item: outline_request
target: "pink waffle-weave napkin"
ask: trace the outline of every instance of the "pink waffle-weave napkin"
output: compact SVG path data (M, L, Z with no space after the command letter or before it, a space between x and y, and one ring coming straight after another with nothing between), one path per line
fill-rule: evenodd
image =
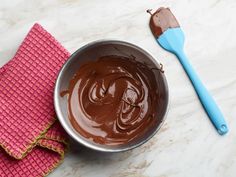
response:
M60 163L63 158L66 147L66 140L67 136L60 124L56 121L53 103L53 96L54 84L58 73L62 65L70 55L68 51L50 34L38 24L35 24L27 35L23 42L12 59L0 69L0 157L0 176L18 177L41 176L45 176L55 168Z

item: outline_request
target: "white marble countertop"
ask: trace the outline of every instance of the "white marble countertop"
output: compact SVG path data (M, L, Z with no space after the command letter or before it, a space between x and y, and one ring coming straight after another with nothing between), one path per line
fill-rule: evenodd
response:
M30 28L37 21L56 37L71 53L85 44L96 39L111 38L130 41L148 50L163 64L169 85L171 97L170 109L166 120L160 131L149 142L134 150L122 153L108 154L94 152L73 143L70 151L67 155L63 164L58 167L49 177L73 177L190 177L236 177L236 171L236 41L235 33L236 29L236 0L200 0L196 1L190 0L175 1L171 0L64 0L36 1L19 0L11 1L7 0L1 0L0 7L0 66L7 62L14 54L19 45ZM202 108L190 82L176 58L163 50L157 45L148 27L149 16L145 11L149 8L157 8L161 6L169 6L178 19L186 35L186 53L204 83L214 97L223 112L228 123L230 131L227 135L222 137L218 135Z

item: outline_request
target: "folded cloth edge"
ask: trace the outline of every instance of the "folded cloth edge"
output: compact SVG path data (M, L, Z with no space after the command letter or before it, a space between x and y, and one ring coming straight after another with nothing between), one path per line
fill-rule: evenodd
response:
M4 149L7 154L16 159L20 160L24 158L37 144L38 141L42 138L43 138L43 137L55 122L56 120L55 118L54 121L45 127L41 133L35 138L34 139L31 143L27 146L25 151L21 152L21 156L18 156L20 157L14 155L14 153L12 153L10 149L5 146L4 143L0 144L0 146Z

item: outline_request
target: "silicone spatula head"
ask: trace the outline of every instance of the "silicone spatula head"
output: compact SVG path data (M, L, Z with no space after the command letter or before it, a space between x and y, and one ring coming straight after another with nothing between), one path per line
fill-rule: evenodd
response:
M149 25L152 32L157 41L160 45L162 47L166 50L173 53L176 53L176 50L183 49L184 43L184 33L183 33L177 20L170 10L169 8L160 7L156 12L152 14L150 10L146 11L151 14ZM161 37L164 35L165 33L165 37Z

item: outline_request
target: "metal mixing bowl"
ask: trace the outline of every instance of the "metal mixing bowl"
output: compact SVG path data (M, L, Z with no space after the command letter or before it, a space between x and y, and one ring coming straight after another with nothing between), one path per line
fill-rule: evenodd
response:
M160 65L156 61L151 55L141 48L133 44L127 42L114 40L100 40L88 44L77 50L67 61L62 68L60 72L56 81L55 89L54 94L54 101L56 113L60 122L66 131L74 140L83 145L94 150L106 152L119 152L129 150L133 148L137 147L142 144L149 140L160 128L163 123L164 118L166 114L169 100L168 89L166 79L163 73L157 70L156 69L155 76L159 84L159 88L157 88L162 96L161 104L158 107L157 123L149 129L145 135L126 144L120 145L105 145L97 144L85 138L78 133L73 127L70 122L68 118L68 104L66 96L62 97L60 95L61 92L67 90L70 81L73 76L79 68L81 64L87 61L94 60L102 56L109 55L130 56L134 56L136 60L147 63L154 68L160 69Z

